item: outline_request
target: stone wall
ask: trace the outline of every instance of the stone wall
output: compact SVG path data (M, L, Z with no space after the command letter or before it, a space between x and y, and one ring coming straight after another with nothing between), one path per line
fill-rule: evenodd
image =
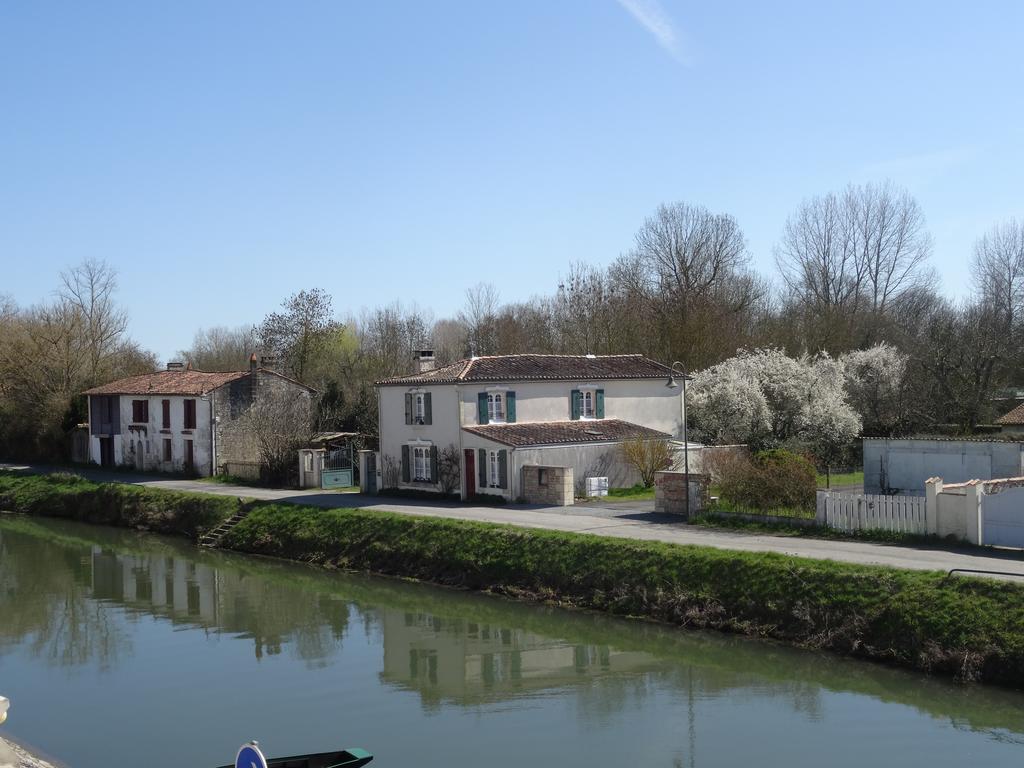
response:
M217 472L225 472L228 464L238 467L245 465L258 465L261 461L258 441L248 424L245 417L251 405L260 398L282 396L300 397L308 391L303 386L289 379L259 368L253 373L213 391L213 412L217 422L216 436ZM239 475L248 477L247 472Z
M686 476L685 472L667 471L655 473L655 512L686 515ZM706 476L690 473L689 480L690 506L689 512L691 516L700 513L706 507L708 480Z
M574 472L572 467L545 466L535 465L524 465L521 469L521 492L524 503L541 504L553 506L566 506L574 504Z

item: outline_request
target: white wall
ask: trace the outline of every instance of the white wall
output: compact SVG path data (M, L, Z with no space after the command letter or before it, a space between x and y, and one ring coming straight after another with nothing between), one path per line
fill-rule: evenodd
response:
M204 477L210 474L211 458L210 402L199 397L167 396L140 396L120 395L119 400L121 432L113 437L114 459L116 465L130 465L146 471L180 471L184 470L185 440L193 440L194 467L196 472ZM184 427L184 402L187 398L196 400L196 428L187 435ZM145 424L132 424L134 400L148 400L148 420ZM90 435L90 460L98 465L101 460L99 436ZM165 432L162 426L162 402L165 398L171 401L170 429ZM166 437L172 440L172 462L163 462L163 441Z
M478 425L478 393L497 387L516 392L516 423L535 422L569 421L571 417L571 392L575 389L592 388L605 390L605 419L621 419L677 436L681 430L681 388L669 389L663 379L649 380L634 380L547 382L511 382L506 385L470 383L460 385L461 398L461 424L466 425Z
M866 438L863 443L864 451L865 494L881 493L883 489L881 479L884 470L888 487L905 494L924 495L926 479L940 476L947 484L964 482L974 479L984 480L1024 475L1024 444L1012 442L958 440Z

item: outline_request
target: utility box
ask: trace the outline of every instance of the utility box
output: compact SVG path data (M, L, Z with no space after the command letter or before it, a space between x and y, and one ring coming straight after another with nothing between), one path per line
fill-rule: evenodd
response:
M602 497L608 495L609 485L609 477L589 477L585 479L585 491L587 497Z

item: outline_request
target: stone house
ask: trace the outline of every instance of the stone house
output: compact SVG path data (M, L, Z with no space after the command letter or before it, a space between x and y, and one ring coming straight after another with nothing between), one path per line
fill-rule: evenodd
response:
M244 417L254 403L271 394L310 398L314 390L269 368L259 366L254 354L247 371L209 372L194 370L180 363L169 363L166 370L124 378L87 390L88 404L89 462L106 467L130 466L139 470L192 473L202 476L224 473L258 476L259 450L255 435Z
M472 358L437 368L432 352L420 352L417 373L377 381L379 405L380 486L440 490L445 455L456 458L458 483L454 490L467 499L478 494L495 494L512 501L524 497L524 472L556 467L571 468L578 492L589 477L607 477L611 487L631 486L639 480L635 470L622 460L621 445L630 439L667 440L681 432L682 402L680 389L667 387L670 368L640 355L509 355Z

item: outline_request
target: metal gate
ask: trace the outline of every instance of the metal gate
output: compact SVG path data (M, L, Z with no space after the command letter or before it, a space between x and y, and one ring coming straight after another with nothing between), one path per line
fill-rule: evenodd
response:
M982 540L983 545L1019 548L1024 548L1024 487L1010 487L994 493L986 492L981 496L982 512Z
M324 463L321 475L321 485L323 489L352 487L355 483L355 468L353 447L350 443L343 446L327 448L324 458Z

